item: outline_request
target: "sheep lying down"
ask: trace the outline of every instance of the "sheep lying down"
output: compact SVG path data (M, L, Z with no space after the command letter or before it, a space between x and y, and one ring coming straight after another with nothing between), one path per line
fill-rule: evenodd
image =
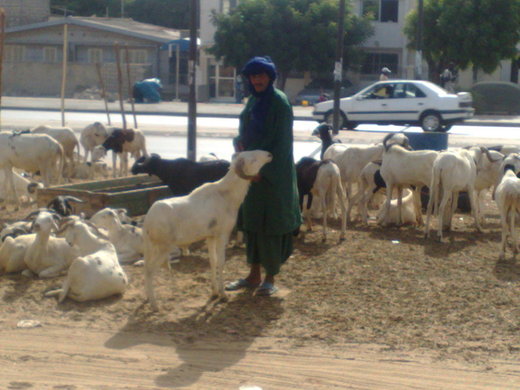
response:
M74 259L69 268L65 279L61 288L48 292L45 296L53 296L58 295L58 301L61 302L67 297L79 302L102 299L114 295L124 293L128 284L128 279L126 274L119 263L114 245L104 238L94 226L77 219L68 219L62 224L58 233L64 236L69 245L74 246L79 250L80 256Z

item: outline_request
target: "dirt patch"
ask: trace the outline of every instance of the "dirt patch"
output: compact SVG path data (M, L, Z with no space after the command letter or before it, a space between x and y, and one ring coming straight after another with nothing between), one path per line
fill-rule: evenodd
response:
M422 229L411 227L396 228L364 227L356 223L349 227L346 241L338 243L339 225L334 225L330 241L322 244L319 228L307 235L305 241L296 241L296 250L277 279L281 291L272 298L256 297L249 292L232 293L228 303L209 302L210 274L205 247L201 244L192 246L192 253L174 264L171 276L167 271L157 277L155 285L160 311L154 313L143 300L143 271L137 266L124 266L131 283L124 295L96 302L78 303L68 300L58 305L55 299L42 297L46 291L61 284L61 278L49 280L28 279L20 275L0 276L0 310L2 327L13 330L21 319L39 320L43 329L69 328L75 331L167 336L175 340L177 348L201 343L209 345L216 342L225 344L244 343L250 346L262 340L265 348L301 349L310 348L326 354L352 344L379 345L384 350L399 353L427 354L432 361L455 361L474 366L478 370L494 370L497 360L514 363L520 358L520 262L508 255L505 261L498 261L500 230L496 207L487 199L485 233L475 232L470 215L456 214L453 231L447 234L448 242L444 243L424 239ZM243 248L229 248L224 279L231 280L246 274ZM13 220L28 213L30 208L14 212L2 212L2 220ZM518 380L518 366L513 370Z

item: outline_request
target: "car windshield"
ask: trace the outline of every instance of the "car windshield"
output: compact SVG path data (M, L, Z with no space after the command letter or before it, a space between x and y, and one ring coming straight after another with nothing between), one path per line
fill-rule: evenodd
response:
M400 98L425 97L424 88L421 89L422 85L417 85L413 82L399 81L392 82L378 83L370 85L356 94L355 97L364 99L381 98ZM443 90L438 86L435 91L438 93L437 89Z

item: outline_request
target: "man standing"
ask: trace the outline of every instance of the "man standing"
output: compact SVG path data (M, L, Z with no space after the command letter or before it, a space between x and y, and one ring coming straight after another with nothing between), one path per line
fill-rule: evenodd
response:
M256 288L256 295L271 295L276 292L275 277L280 271L281 266L291 254L293 249L293 233L301 224L293 151L293 115L292 108L285 94L273 86L276 76L276 67L269 57L254 57L242 68L242 73L252 94L240 116L239 136L234 139L236 151L261 149L273 154L272 162L264 166L250 188L239 213L238 228L244 232L246 244L247 261L250 266L249 275L244 279L239 279L225 286L228 291L250 288ZM265 276L262 282L261 267L265 269Z

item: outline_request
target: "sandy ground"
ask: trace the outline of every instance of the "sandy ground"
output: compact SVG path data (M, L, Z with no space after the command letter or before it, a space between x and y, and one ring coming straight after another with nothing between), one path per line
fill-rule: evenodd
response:
M499 223L494 203L487 201L485 233L476 233L469 215L457 214L454 228L445 244L423 239L422 230L412 227L392 228L364 227L356 223L349 227L346 241L338 243L338 224L334 224L330 240L322 244L319 229L296 243L296 250L278 277L279 293L271 298L253 296L250 291L230 293L227 303L210 302L209 267L204 244L193 245L191 254L174 264L171 276L166 270L155 280L160 312L153 312L144 301L142 267L124 266L131 283L124 295L95 302L79 303L68 300L61 304L42 295L48 290L61 284L61 278L47 280L29 279L19 275L0 276L0 389L150 389L171 388L194 389L290 389L375 389L388 390L419 389L520 389L520 261L509 256L503 261L498 261ZM243 248L229 248L224 278L231 280L246 274ZM14 220L32 209L28 208L17 212L2 212L2 220ZM34 320L33 327L23 327L23 320Z

